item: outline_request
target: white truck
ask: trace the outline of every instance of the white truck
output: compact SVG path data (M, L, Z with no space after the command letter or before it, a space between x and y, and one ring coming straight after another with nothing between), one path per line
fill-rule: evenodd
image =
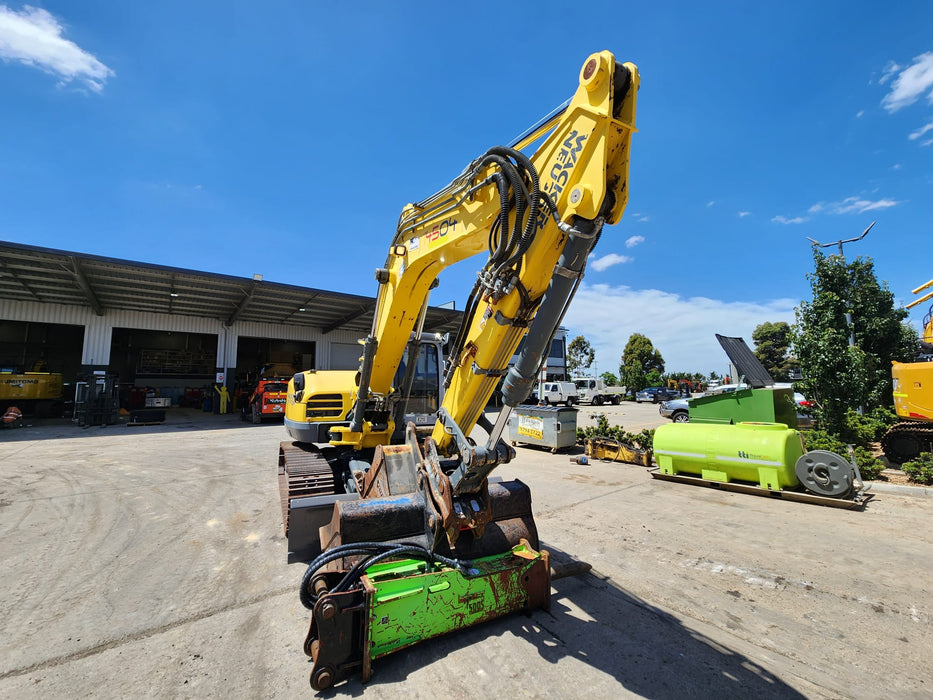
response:
M574 377L572 382L576 385L579 403L585 402L597 406L607 403L619 405L626 392L626 387L607 386L601 378L595 377Z
M546 405L554 405L563 403L567 406L571 406L575 403L579 403L579 398L576 386L573 382L557 381L543 382L543 403Z

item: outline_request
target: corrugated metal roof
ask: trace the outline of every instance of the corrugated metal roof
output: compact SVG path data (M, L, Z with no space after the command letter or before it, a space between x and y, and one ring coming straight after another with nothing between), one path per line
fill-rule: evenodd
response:
M218 319L227 323L241 321L316 327L324 334L340 330L366 334L370 330L375 303L374 298L246 278L116 259L0 241L0 297L9 300L89 307L100 316L111 310L164 313ZM458 328L462 312L430 306L423 329L428 332L452 332Z

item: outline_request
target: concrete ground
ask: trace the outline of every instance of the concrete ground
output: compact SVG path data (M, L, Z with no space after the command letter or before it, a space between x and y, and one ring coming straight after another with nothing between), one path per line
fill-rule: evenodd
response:
M932 696L929 653L933 646L933 599L929 575L933 569L932 500L924 488L904 493L881 490L863 511L847 511L653 480L644 468L614 463L573 464L574 451L551 454L544 449L521 447L516 460L496 471L505 479L520 478L531 486L542 547L592 563L592 574L554 582L551 610L512 616L419 645L374 662L375 676L366 686L355 679L321 695L400 698L563 697L746 697L875 698ZM88 428L49 423L0 433L0 547L4 577L0 593L0 697L293 697L313 694L308 684L309 662L301 650L309 619L296 594L303 566L286 564L275 473L278 442L286 436L281 425L249 426L232 417L172 409L164 426ZM599 411L632 432L661 423L656 406L625 404L618 407L580 407L580 424Z

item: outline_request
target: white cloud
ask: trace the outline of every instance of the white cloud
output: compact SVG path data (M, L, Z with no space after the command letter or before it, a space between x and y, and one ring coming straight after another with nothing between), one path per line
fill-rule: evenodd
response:
M645 241L644 237L640 235L633 235L626 239L625 244L627 248L631 248Z
M739 211L738 214L739 218L743 218L750 215L752 213L748 211Z
M902 167L903 166L899 163L895 164L892 167L893 170L900 170Z
M782 215L777 215L770 220L774 223L787 224L800 224L809 221L809 217L803 217L799 216L791 218L788 218Z
M915 102L920 96L929 91L928 98L933 102L933 52L926 52L914 58L913 63L899 73L892 83L890 91L882 100L882 104L885 109L892 113ZM892 73L900 69L898 65Z
M598 372L609 371L617 374L622 352L631 334L636 332L646 335L663 356L667 371L697 371L707 373L714 370L722 374L727 368L728 360L715 338L715 334L744 338L748 345L754 348L750 333L762 322L794 322L793 306L800 302L789 299L776 299L764 302L729 302L701 297L684 298L675 294L653 289L635 290L625 286L591 285L584 283L574 298L564 322L575 334L582 334L592 343L597 354Z
M597 271L603 271L614 265L629 262L633 259L628 256L620 255L615 253L611 253L601 257L592 259L589 265L591 268Z
M94 92L101 92L108 77L115 75L113 71L95 57L62 36L64 28L54 16L44 9L26 5L18 12L0 4L0 57L6 62L14 61L33 66L60 78L63 84L77 79Z
M836 214L862 213L868 211L883 209L895 206L901 202L891 199L867 200L856 197L849 197L837 203L833 203L829 205L831 213Z
M707 208L714 206L715 202L715 200L710 200L706 205Z
M858 111L856 115L856 118L860 118L864 115L865 111L864 109L859 111Z
M911 140L916 140L918 139L929 131L933 129L933 122L931 122L920 128L911 133L908 137Z
M638 217L637 220L639 222L648 222L649 220L649 216L645 215L635 215Z
M839 202L819 202L813 205L808 209L808 213L813 214L820 212L839 215L843 214L860 213L868 211L890 208L901 203L900 201L886 198L879 199L873 201L853 196L845 199ZM901 165L895 165L893 169L899 169ZM791 223L791 221L785 221L781 223Z
M891 60L886 66L880 79L879 80L879 84L885 84L895 73L901 69L901 66Z

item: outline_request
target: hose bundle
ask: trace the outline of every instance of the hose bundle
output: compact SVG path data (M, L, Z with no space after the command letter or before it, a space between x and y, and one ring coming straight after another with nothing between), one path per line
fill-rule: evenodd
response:
M509 293L514 287L522 297L521 314L531 314L535 305L520 281L522 259L533 242L542 205L551 214L556 216L556 208L550 198L540 190L538 173L530 159L517 149L496 145L472 163L468 170L472 178L491 165L497 169L477 186L495 183L499 198L499 214L490 228L488 245L489 258L482 269L466 303L465 311L458 334L449 354L445 384L449 386L452 368L458 363L465 339L481 300L497 299ZM508 218L514 213L511 228Z
M311 563L303 576L299 593L302 605L308 609L313 609L318 597L311 588L311 583L316 573L327 564L335 560L352 556L364 557L347 571L344 577L327 593L338 593L353 589L359 585L361 577L368 568L382 561L393 558L403 558L418 559L426 562L441 564L465 572L469 571L471 562L448 558L437 554L419 545L411 543L389 543L368 542L342 545L322 553Z

